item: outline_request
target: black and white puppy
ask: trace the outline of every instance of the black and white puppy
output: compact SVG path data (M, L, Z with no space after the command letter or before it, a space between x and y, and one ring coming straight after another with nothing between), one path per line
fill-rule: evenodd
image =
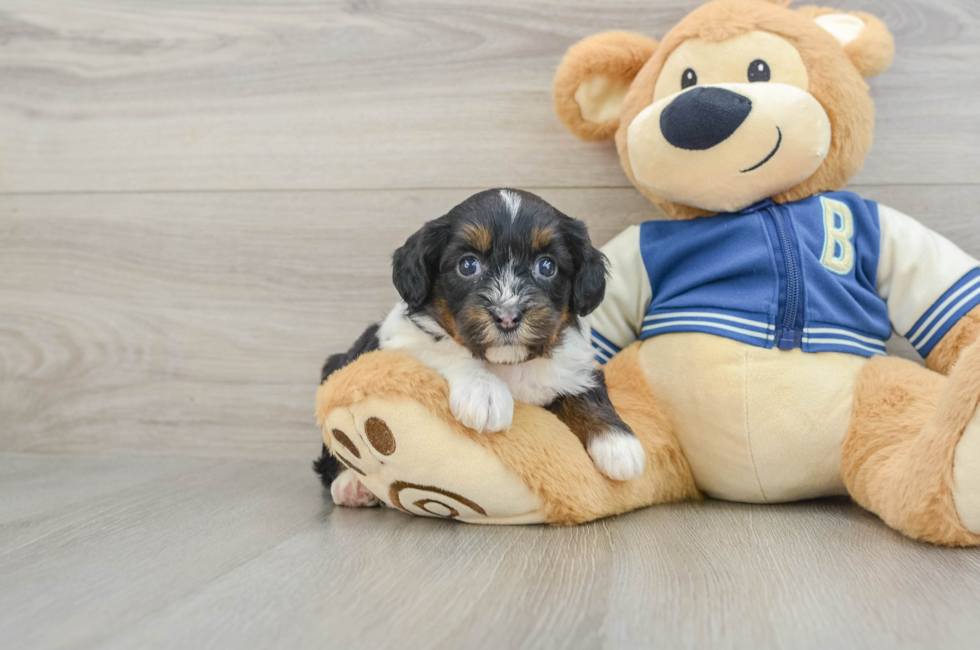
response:
M601 372L595 367L588 316L600 303L605 292L606 258L592 245L585 224L561 213L541 198L524 191L505 189L479 192L415 233L393 255L393 281L402 299L381 323L370 327L346 354L332 355L323 367L322 380L363 353L380 348L406 351L447 378L451 411L461 423L480 432L507 430L512 422L515 400L549 408L581 439L597 468L611 479L628 480L642 475L645 457L641 443L613 409ZM349 468L334 479L337 465L325 450L315 466L337 503L344 505L373 505L373 499Z

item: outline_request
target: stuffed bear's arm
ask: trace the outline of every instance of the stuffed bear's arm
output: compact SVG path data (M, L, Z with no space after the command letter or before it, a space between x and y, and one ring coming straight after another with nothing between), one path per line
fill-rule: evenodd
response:
M877 282L878 293L887 303L889 317L895 331L906 337L927 362L928 367L942 373L947 372L962 350L980 336L980 263L947 239L932 231L910 217L886 206L879 204L880 248Z
M599 307L591 314L591 322L593 345L596 351L596 359L601 364L605 364L620 351L638 339L642 329L644 317L652 299L652 293L640 250L640 226L631 226L600 248L609 261L609 275L603 300Z

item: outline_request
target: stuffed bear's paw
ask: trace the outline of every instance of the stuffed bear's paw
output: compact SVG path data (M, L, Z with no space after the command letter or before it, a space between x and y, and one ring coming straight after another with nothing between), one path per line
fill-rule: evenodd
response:
M492 432L510 429L513 420L514 402L509 389L504 382L494 375L487 373L476 373L458 378L450 384L450 407L453 414L463 425L481 432Z
M638 478L642 475L645 464L645 452L639 440L632 432L614 428L593 437L589 440L587 450L597 469L603 474L612 479L622 481Z
M332 499L336 505L348 507L369 507L378 505L378 501L375 497L358 479L356 474L352 470L348 469L340 473L333 481L330 488Z

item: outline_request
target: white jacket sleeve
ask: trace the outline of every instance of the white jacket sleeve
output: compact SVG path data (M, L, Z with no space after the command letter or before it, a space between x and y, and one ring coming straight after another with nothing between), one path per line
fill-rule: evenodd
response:
M903 213L879 204L879 218L881 237L877 284L878 294L887 302L889 317L895 331L907 338L924 358L959 319L980 303L980 263L948 240Z
M646 269L641 256L640 245L640 226L631 226L601 248L610 262L610 275L607 282L604 300L591 316L592 342L596 352L596 360L603 364L638 338L642 327L644 317L652 299L652 294Z

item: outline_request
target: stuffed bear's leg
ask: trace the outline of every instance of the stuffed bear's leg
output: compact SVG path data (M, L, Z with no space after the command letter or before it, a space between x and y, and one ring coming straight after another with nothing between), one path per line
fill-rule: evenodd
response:
M604 369L610 398L620 417L634 430L646 453L644 473L630 481L613 481L598 472L580 440L553 414L542 408L517 403L511 429L487 435L466 428L451 415L447 383L442 376L407 354L391 351L371 352L331 375L318 391L317 414L328 448L379 500L392 507L417 515L446 518L474 523L515 524L532 523L575 524L657 503L699 498L690 469L657 398L638 364L638 343L620 353Z
M842 472L848 490L858 503L877 514L890 526L912 537L943 545L960 546L980 544L980 417L976 414L980 395L980 343L966 349L946 378L906 360L894 358L878 358L869 362L859 377L850 427L842 448Z

